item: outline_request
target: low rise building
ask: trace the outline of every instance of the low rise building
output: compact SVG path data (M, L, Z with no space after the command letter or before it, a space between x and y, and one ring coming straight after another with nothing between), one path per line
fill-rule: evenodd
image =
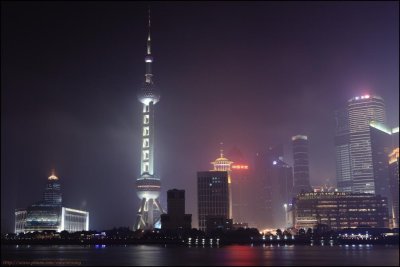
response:
M367 226L372 227L388 227L389 219L387 198L372 194L362 193L334 192L316 192L312 193L302 193L297 195L294 199L291 215L293 216L294 227L298 229L302 229L314 228L321 223L327 225L330 229L335 230L353 227Z

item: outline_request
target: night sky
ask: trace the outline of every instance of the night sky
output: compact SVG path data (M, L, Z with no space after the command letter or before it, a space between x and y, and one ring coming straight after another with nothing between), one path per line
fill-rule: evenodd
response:
M196 172L211 169L210 162L218 156L221 140L226 151L238 147L251 166L257 151L265 150L268 145L283 143L285 147L285 161L292 164L291 135L308 134L310 143L310 173L312 185L321 185L327 181L335 185L334 111L354 96L366 93L377 94L384 97L389 127L398 126L399 117L399 2L313 2L152 2L152 51L155 59L153 67L156 86L161 89L161 101L156 105L155 126L156 172L162 179L161 203L166 208L166 189L186 189L186 212L193 214L193 226L197 228ZM137 92L144 81L147 26L147 2L1 2L1 232L14 231L14 208L24 208L40 200L51 169L55 168L62 185L64 206L88 210L90 214L90 228L99 230L133 225L139 204L134 183L140 172L141 103L137 99Z

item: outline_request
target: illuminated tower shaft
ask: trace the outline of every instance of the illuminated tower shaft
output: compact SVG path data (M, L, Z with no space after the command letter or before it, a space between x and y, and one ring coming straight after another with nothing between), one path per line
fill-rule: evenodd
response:
M141 161L140 165L141 173L140 177L136 180L137 193L141 201L135 225L133 230L144 229L152 229L160 220L160 216L163 211L158 200L160 193L160 179L154 173L154 106L160 100L160 95L158 91L154 86L151 66L153 59L151 52L150 21L150 9L149 12L149 32L147 42L147 54L145 58L146 67L145 82L138 95L139 102L143 103L142 116L142 132L141 155Z

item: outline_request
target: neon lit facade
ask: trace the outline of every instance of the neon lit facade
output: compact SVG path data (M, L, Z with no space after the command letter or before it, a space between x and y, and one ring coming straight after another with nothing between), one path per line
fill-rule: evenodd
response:
M134 230L143 229L152 229L160 223L160 216L163 212L162 208L159 202L158 198L160 194L160 186L161 188L160 178L155 175L154 170L154 106L160 99L160 93L154 86L152 70L151 65L152 67L153 58L151 53L150 16L150 9L148 25L149 29L147 41L147 53L145 57L146 71L144 84L138 95L138 100L143 104L142 111L142 134L141 151L140 172L140 176L136 181L137 194L141 202L137 215L136 221L134 226Z

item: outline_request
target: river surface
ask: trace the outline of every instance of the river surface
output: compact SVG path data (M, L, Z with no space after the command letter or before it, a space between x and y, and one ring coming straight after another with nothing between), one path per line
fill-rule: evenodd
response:
M370 266L395 265L399 266L399 246L393 245L357 245L323 246L289 245L283 246L259 245L255 246L245 245L235 245L216 247L189 247L170 245L143 245L111 246L99 245L93 246L65 245L50 246L32 245L9 245L1 247L2 265L81 265L136 265L145 266L178 265L184 266L197 265L262 265L266 266L281 265L314 265L318 266L329 265L340 265L344 266L353 265Z

